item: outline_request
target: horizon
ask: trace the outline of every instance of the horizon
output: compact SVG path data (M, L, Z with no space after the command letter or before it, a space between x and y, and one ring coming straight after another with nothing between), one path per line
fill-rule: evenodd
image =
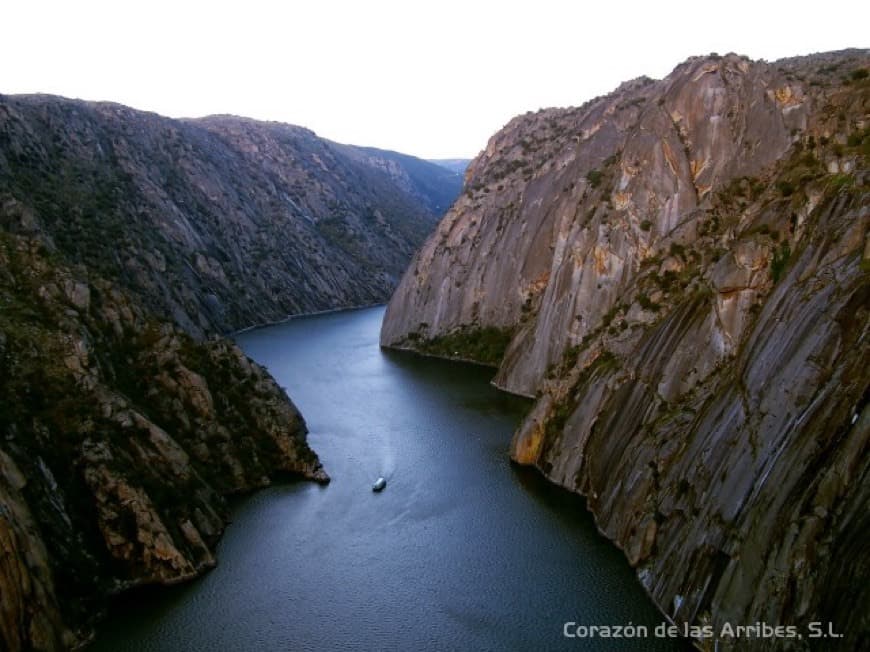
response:
M102 0L73 5L39 1L9 8L11 33L0 42L0 56L17 64L0 70L0 93L54 95L91 102L110 102L176 119L228 115L303 127L330 141L396 151L423 159L472 159L485 148L490 137L517 115L545 108L576 106L614 90L624 81L643 76L661 80L688 57L733 53L764 61L853 48L860 49L870 9L836 4L822 18L740 0L724 14L699 10L685 0L662 5L579 8L554 0L543 0L531 12L518 2L501 3L497 9L450 0L435 7L410 7L391 0L379 0L363 7L340 0L324 1L313 7L275 7L257 0L240 10L231 2L171 4L162 0L143 8L120 8Z

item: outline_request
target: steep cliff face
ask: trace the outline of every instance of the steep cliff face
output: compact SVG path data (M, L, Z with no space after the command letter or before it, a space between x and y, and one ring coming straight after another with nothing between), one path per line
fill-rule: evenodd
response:
M459 189L455 179L433 164L385 151L399 160L386 172L377 158L359 148L332 144L301 127L222 116L193 120L173 120L112 104L81 102L46 96L0 96L0 201L15 200L27 210L31 224L6 224L7 229L48 234L67 258L119 280L159 316L174 321L195 336L238 329L300 313L386 301L416 249ZM409 178L409 165L416 183L405 186L396 180Z
M863 547L870 536L870 413L867 409L870 227L870 88L868 51L849 51L764 63L733 55L689 59L664 80L637 79L577 109L546 110L518 117L492 138L486 150L470 167L464 192L413 261L389 304L382 331L382 345L458 357L488 355L498 366L496 385L539 399L511 443L514 460L536 466L554 482L585 495L602 531L621 547L658 605L678 621L694 623L796 623L831 620L848 638L826 642L843 650L870 644L870 560ZM807 641L752 641L753 648L806 648Z
M278 472L323 481L329 480L305 442L306 424L270 376L225 339L196 342L176 325L155 320L121 288L84 269L63 266L41 241L0 232L0 430L0 592L0 636L5 650L61 650L85 638L105 596L128 586L145 583L170 583L186 579L214 564L213 547L226 521L225 495L267 485Z

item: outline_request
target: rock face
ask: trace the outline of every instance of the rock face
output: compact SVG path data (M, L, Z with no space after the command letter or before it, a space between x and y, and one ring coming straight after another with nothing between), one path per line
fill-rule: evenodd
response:
M552 481L585 496L601 530L621 547L659 608L680 623L725 624L832 622L847 637L824 642L833 649L862 649L870 645L870 454L870 412L867 408L870 244L870 89L868 52L854 50L765 63L734 55L690 58L664 80L637 79L579 108L546 110L516 118L494 137L468 170L465 191L412 262L388 307L381 336L383 345L462 358L487 353L498 364L497 386L538 399L511 443L513 460L535 466ZM734 649L810 649L805 639L721 640Z
M228 340L216 338L198 343L174 324L154 320L125 290L87 270L60 265L39 240L0 233L0 452L0 638L4 650L62 650L84 639L105 595L129 586L146 583L171 583L187 579L215 563L212 549L228 516L223 496L267 485L280 472L324 482L328 480L315 454L305 444L305 422L272 378Z
M27 212L29 222L6 224L8 231L46 233L70 261L84 264L134 291L155 314L175 322L197 337L281 319L288 315L386 301L411 257L460 190L457 178L436 165L404 155L336 145L301 127L222 116L193 120L173 120L114 104L82 102L47 96L0 96L0 202L14 200Z

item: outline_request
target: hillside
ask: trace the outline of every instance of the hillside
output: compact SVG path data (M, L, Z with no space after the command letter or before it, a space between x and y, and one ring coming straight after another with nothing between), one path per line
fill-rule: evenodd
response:
M457 184L437 166L389 152L382 155L402 158L388 173L360 149L337 146L300 127L220 115L196 120L174 120L112 104L82 102L47 96L0 96L0 201L16 201L25 222L3 225L8 231L44 234L70 263L82 263L133 290L155 314L176 322L195 337L212 332L227 332L296 314L386 301L411 256L459 189ZM408 188L397 186L394 172L405 168L417 185Z
M439 216L443 215L460 193L462 186L462 174L432 162L419 159L405 154L369 147L361 147L345 146L349 156L356 156L361 162L381 170L402 190L419 201L433 214Z
M830 649L863 649L870 645L870 561L865 549L870 533L870 436L868 331L870 327L870 169L870 52L850 50L766 63L731 54L691 58L662 80L636 79L577 108L545 110L517 117L491 139L486 149L469 167L463 194L411 263L386 311L381 345L494 364L496 385L537 400L512 442L511 455L520 464L534 465L553 482L585 496L601 531L622 549L656 604L677 622L715 625L763 622L804 627L811 621L833 622L846 638L824 642ZM809 649L807 640L754 639L752 649ZM725 649L745 649L739 641L725 641Z

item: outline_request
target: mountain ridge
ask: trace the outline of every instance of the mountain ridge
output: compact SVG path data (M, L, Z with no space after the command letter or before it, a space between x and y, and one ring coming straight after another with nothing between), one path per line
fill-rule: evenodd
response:
M464 176L466 169L473 159L461 159L457 158L455 159L426 159L431 163L441 166L461 176Z
M366 155L348 155L357 149L328 143L306 128L229 116L176 120L110 103L90 103L49 96L0 96L0 193L28 207L40 222L38 229L73 260L100 268L110 277L124 278L154 310L171 318L197 337L209 332L231 332L255 323L266 323L295 314L385 301L414 250L438 219L424 190L412 196L379 167L366 163ZM443 179L434 177L430 190L444 199Z

